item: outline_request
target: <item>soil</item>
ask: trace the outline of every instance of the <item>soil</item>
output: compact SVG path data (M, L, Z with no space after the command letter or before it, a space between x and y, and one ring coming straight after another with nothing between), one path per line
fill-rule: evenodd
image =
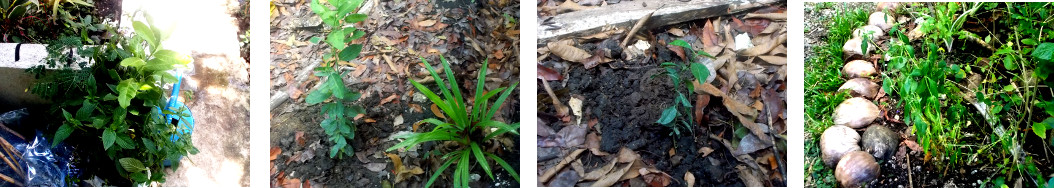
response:
M518 4L509 1L499 5L487 4L499 2L481 1L471 4L467 1L394 1L366 2L375 5L366 21L358 24L366 33L364 39L355 43L365 43L362 57L341 68L346 74L344 80L350 91L358 91L363 95L359 100L344 104L364 107L366 113L354 118L355 136L350 143L356 155L330 158L328 152L332 144L319 125L324 118L318 105L308 105L302 100L318 82L319 78L310 75L310 71L328 50L328 46L306 43L313 36L321 36L325 29L306 3L299 1L276 1L277 11L272 13L272 57L271 95L288 94L286 100L271 110L271 146L274 157L271 161L271 186L404 187L422 187L442 163L439 157L451 147L435 142L424 143L408 150L384 151L402 140L391 138L398 134L431 130L434 126L425 124L415 128L414 123L427 118L438 118L430 108L432 104L409 83L408 79L424 80L427 73L417 57L425 58L433 67L439 67L439 53L445 56L465 96L474 94L476 77L484 61L490 62L486 85L487 90L509 85L518 78L518 36L505 35L506 29L501 29L500 14L507 14L518 19ZM519 136L507 135L496 139L512 145L508 146L494 142L484 142L489 151L499 156L516 169L519 165ZM470 183L473 187L518 187L519 183L500 167L493 166L495 179L488 178L478 165L469 172L483 177ZM518 87L500 109L495 119L508 123L519 122L519 93ZM393 161L386 154L398 155L404 167L420 166L424 172L396 184ZM432 185L440 187L450 186L450 179L453 169L448 168ZM434 80L421 83L437 92ZM436 20L433 26L420 26L425 20ZM383 169L368 170L381 164Z
M664 62L683 62L676 54L663 45L679 38L666 32L674 28L679 29L701 27L706 20L697 20L643 31L640 32L653 47L646 52L644 58L632 60L617 58L613 61L588 69L580 64L560 59L557 55L550 54L538 64L552 69L565 77L561 80L547 82L565 106L572 96L582 99L583 123L591 127L586 131L600 135L598 151L615 154L623 147L640 154L644 163L668 174L671 178L669 186L688 186L684 176L689 172L695 176L694 186L715 186L720 187L747 186L737 172L737 166L746 165L735 158L732 153L734 149L725 147L720 140L712 139L709 135L717 135L725 140L739 140L732 134L739 121L716 97L705 106L701 124L692 127L691 131L681 128L681 136L674 136L673 129L656 123L664 109L672 105L678 94L673 90L674 86L663 67L658 65ZM559 117L542 83L538 83L539 126L549 126L553 131L575 124L574 116L569 123ZM610 50L618 58L623 50L617 44L625 35L614 35L601 41L579 40L573 46L587 52L604 51ZM546 171L570 153L566 148L543 146L539 142L539 170ZM587 152L578 156L587 172L605 165L612 160L612 156L602 157ZM633 179L617 182L612 186L644 186L640 179ZM764 184L774 186L786 186L785 181L764 179ZM765 82L761 84L767 88L776 88L784 82ZM701 147L715 150L704 156L700 153ZM578 182L575 186L591 186L591 181ZM755 154L772 154L771 149L763 149ZM680 77L687 78L692 77L685 70ZM690 94L690 103L695 104L695 94ZM714 81L716 87L721 88L724 82ZM575 173L567 167L562 172ZM739 18L743 15L731 15Z

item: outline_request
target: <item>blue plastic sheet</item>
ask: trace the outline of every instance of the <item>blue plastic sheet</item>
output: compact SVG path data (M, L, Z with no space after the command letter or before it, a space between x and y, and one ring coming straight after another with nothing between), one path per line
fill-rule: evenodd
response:
M26 186L61 187L66 186L66 177L73 176L80 173L71 162L73 148L64 144L60 144L52 148L48 138L42 132L38 130L34 136L23 138L8 130L2 130L0 135L3 139L13 146L14 152L10 152L6 150L2 151L6 159L17 165L12 166L5 162L0 164L0 173L13 179L16 183L4 181L0 181L0 186ZM28 117L28 111L25 109L21 109L1 114L0 115L0 122L10 128L21 128L24 118ZM31 139L28 141L24 139Z

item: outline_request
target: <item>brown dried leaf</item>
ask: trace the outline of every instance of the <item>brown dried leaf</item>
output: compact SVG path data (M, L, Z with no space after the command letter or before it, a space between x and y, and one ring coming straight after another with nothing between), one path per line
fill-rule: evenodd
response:
M708 20L702 29L700 39L703 44L703 50L709 54L716 55L720 53L724 49L724 45L720 44L720 39L715 33L714 25L713 24L713 20Z
M715 150L709 147L704 147L699 150L700 155L701 153L703 158L707 156Z
M565 60L575 62L583 63L589 58L593 56L586 51L575 47L571 45L574 41L566 40L561 40L563 41L551 42L546 45L551 53Z
M403 166L401 159L398 155L394 154L386 153L384 154L389 157L392 161L393 165L393 170L396 175L396 178L394 182L396 184L411 177L415 175L423 174L423 169L417 166L411 166L408 168Z
M596 169L586 174L582 177L582 180L592 181L594 180L598 180L605 177L615 166L617 164L615 160L612 160L606 165L602 167Z
M281 186L284 188L300 188L302 185L301 181L302 180L293 178L294 179L287 179L285 180L283 185Z
M622 178L624 174L626 174L633 165L631 164L627 164L617 170L613 171L612 171L603 177L597 180L592 186L597 187L609 187L613 185Z
M671 51L672 51L679 57L684 61L687 61L685 53L683 47L673 45L669 45L669 44L665 46Z
M295 133L295 140L297 144L297 145L302 147L306 144L306 140L304 138L304 134L306 134L302 131L299 131Z
M393 94L381 100L378 106L383 106L385 104L390 102L394 100L398 97L396 94Z
M787 61L787 58L783 56L774 56L765 55L761 56L757 56L758 58L767 63L774 65L786 65Z
M616 158L619 163L628 163L640 159L640 155L633 151L625 147L622 147L618 153Z
M691 172L686 172L685 175L684 180L686 181L687 187L693 187L695 183L696 178L695 177Z
M684 37L685 33L682 29L676 28L672 28L667 31L667 32L673 35L680 37Z
M270 160L274 160L281 154L282 150L280 147L275 146L270 149Z
M668 186L671 182L672 177L666 173L656 169L648 168L642 168L638 170L642 175L642 177L647 184L652 187L664 187Z
M584 145L586 141L585 135L588 130L585 126L579 125L570 125L563 128L557 133L562 139L563 146L566 148L576 147L579 148L585 148L586 146Z
M438 22L435 20L428 19L430 20L426 20L418 22L417 21L417 25L421 27L427 27L435 25Z
M432 104L430 108L431 108L431 110L435 116L440 118L441 119L446 119L446 118L436 104Z
M606 63L613 61L613 59L608 58L601 53L603 52L597 51L597 53L594 53L594 55L588 58L583 62L582 62L585 68L589 69L601 64Z
M537 74L539 79L543 79L549 81L558 80L562 80L562 75L558 72L554 70L540 64L537 64Z
M605 156L609 155L609 154L600 150L600 140L601 138L595 133L592 132L587 135L586 140L586 144L587 146L590 150L592 154L599 156Z

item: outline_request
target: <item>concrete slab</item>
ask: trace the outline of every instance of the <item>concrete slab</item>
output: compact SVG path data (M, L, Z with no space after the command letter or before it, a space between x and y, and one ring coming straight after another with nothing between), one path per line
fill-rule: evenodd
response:
M660 0L638 0L634 1L623 1L617 4L596 8L556 15L551 21L555 22L554 26L538 26L539 48L549 42L569 37L587 36L615 28L620 28L627 31L642 17L655 11L641 30L688 21L736 13L774 3L780 1L774 0L748 0L721 2L709 1L705 2L697 0L687 2Z

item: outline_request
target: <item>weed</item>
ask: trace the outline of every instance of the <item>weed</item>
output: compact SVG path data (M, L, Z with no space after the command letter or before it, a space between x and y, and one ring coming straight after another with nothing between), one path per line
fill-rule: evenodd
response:
M672 134L679 136L681 135L679 124L694 134L694 127L691 121L693 119L692 106L685 93L693 90L693 81L690 79L681 79L681 71L688 70L691 74L701 84L709 77L710 72L705 65L693 61L699 56L713 57L704 51L694 51L688 43L682 40L676 40L669 43L672 45L682 47L687 53L689 61L684 64L678 64L670 62L666 62L661 64L666 70L665 75L670 78L674 85L673 89L677 94L673 105L665 109L656 123L663 125L672 129ZM683 116L680 112L684 112Z
M324 23L332 29L324 40L330 47L331 51L323 56L324 63L314 70L315 75L321 77L325 80L319 88L311 92L304 101L312 105L326 102L322 106L322 112L326 114L326 119L319 124L334 144L330 149L329 156L332 158L343 152L342 156L354 156L354 149L348 142L354 138L356 128L353 121L348 119L366 111L361 106L348 107L343 103L357 100L362 95L357 92L349 91L342 78L343 74L337 69L338 61L349 61L357 58L361 51L363 44L348 44L352 41L361 38L365 32L354 27L344 27L364 20L368 17L363 14L352 14L361 4L363 0L330 0L328 5L323 5L317 0L312 0L310 4L311 10L321 17ZM317 44L323 39L319 37L313 37L310 41ZM338 60L332 60L335 54Z
M387 151L414 146L425 142L438 141L450 141L459 144L460 148L441 156L446 161L435 172L427 182L424 187L430 187L443 171L457 161L453 176L454 187L468 187L471 167L470 161L478 163L490 178L494 178L488 158L502 167L518 181L519 179L515 169L510 166L498 156L482 150L480 146L485 142L506 133L518 134L519 123L507 124L503 122L491 120L506 99L515 89L519 82L514 83L508 88L500 88L490 91L483 91L486 72L487 62L484 63L478 75L474 100L475 104L471 106L471 112L468 111L470 107L462 96L459 85L445 58L440 56L443 68L449 82L445 82L436 72L427 61L421 58L424 65L438 84L442 98L423 85L411 79L411 83L443 112L450 122L446 122L433 118L422 120L417 123L429 123L437 126L431 131L424 133L414 133L397 137L405 140L394 146L390 147ZM489 108L486 104L498 93L502 93Z

